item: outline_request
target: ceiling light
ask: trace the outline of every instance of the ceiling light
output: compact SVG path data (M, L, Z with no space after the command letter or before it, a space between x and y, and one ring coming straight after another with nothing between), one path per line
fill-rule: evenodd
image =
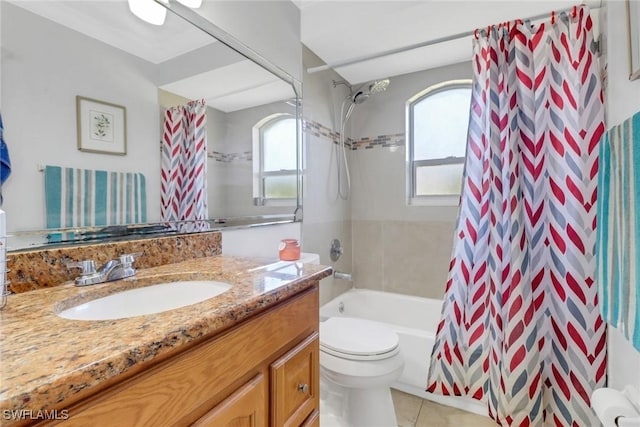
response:
M188 7L193 8L198 8L201 6L202 2L202 0L176 0L180 3Z
M164 23L166 15L166 8L152 0L128 0L128 3L130 11L139 18L153 25L161 25ZM164 2L168 1L162 0Z

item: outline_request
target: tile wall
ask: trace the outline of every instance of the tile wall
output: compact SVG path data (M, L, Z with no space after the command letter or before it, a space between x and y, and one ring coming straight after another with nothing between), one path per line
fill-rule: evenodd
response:
M333 89L332 80L341 80L341 77L332 71L314 74L304 74L303 112L305 125L303 135L305 165L304 169L302 243L302 251L320 254L320 263L331 266L338 271L352 273L351 200L343 200L336 196L337 181L336 177L335 152L339 126L335 110L346 94L341 86ZM330 277L322 280L320 288L320 304L324 303L347 290L351 287L351 283ZM329 252L331 242L334 238L340 239L344 248L344 255L336 262L330 261ZM305 67L319 65L324 63L305 47L303 54Z
M352 191L349 200L336 199L336 144L339 140L340 106L349 90L342 85L334 86L331 81L343 79L333 72L305 75L303 96L304 134L306 157L303 238L304 251L320 253L322 263L331 265L337 270L353 273L355 287L374 289L433 298L443 298L452 248L457 206L407 206L405 193L405 116L406 100L426 87L450 79L469 78L471 74L470 63L464 63L432 70L393 77L387 91L373 95L365 102L356 106L346 127L348 157L351 170ZM352 283L335 280L321 290L321 304L350 288ZM329 243L334 236L342 239L346 254L337 264L328 259ZM304 51L305 68L318 65L322 62L310 52Z
M457 206L408 206L406 192L406 168L405 113L407 100L428 86L451 79L470 78L471 68L469 63L462 63L436 69L392 77L387 91L372 95L366 102L356 106L351 116L349 129L351 138L351 167L353 188L351 202L351 212L353 251L353 271L356 287L373 289L439 299L443 297L453 244L454 229L457 216Z

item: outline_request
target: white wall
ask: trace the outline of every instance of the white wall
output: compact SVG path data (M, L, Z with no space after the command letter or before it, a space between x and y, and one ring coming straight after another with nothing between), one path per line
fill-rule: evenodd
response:
M231 229L222 231L222 251L224 255L251 257L256 257L277 260L279 256L279 245L282 239L290 238L301 240L301 223L290 223L269 226L265 226L242 229Z
M343 200L337 197L336 192L337 184L335 160L335 144L326 137L313 136L310 132L304 132L305 156L304 190L303 195L304 217L302 230L304 251L320 254L320 264L329 265L340 271L352 273L351 256L352 252L351 229L351 200ZM303 115L305 120L317 122L334 131L338 128L336 110L347 92L344 86L333 88L332 81L341 79L334 71L305 75L303 83ZM320 289L320 303L324 303L350 288L352 283L328 278L323 280ZM345 252L338 262L332 262L329 256L330 243L335 237L342 242ZM312 52L304 48L304 67L311 67L323 63Z
M408 206L406 200L406 140L405 146L367 149L359 149L353 153L352 169L353 183L352 217L353 259L357 287L361 287L433 298L442 298L444 290L452 248L458 206ZM468 62L389 78L391 83L386 91L373 95L364 103L356 106L351 119L350 136L357 138L399 134L405 134L406 101L417 93L432 85L446 80L471 78L471 66Z
M224 164L225 172L221 183L224 194L224 206L222 206L222 216L238 216L284 214L293 214L296 207L296 201L291 201L288 206L256 206L253 202L253 154L251 159L235 160ZM295 117L295 108L282 101L267 104L260 106L232 112L226 114L225 129L225 144L224 153L244 153L253 151L253 129L256 124L267 117L277 113L287 113ZM211 206L210 213L214 213L215 206ZM291 98L296 97L292 89Z
M4 72L2 78L4 112L3 116L8 127L5 135L9 145L14 166L12 175L4 187L5 207L8 211L8 229L17 230L44 228L43 174L37 170L37 164L55 164L63 166L142 172L147 176L148 221L157 221L159 217L159 187L160 157L158 147L160 123L161 119L158 114L156 85L185 71L183 59L168 62L159 70L141 60L26 12L3 1L2 5L6 10L2 27ZM214 22L297 78L301 76L300 18L298 8L290 2L210 2L206 8ZM128 132L128 155L121 157L77 152L75 132L75 98L77 94L127 106ZM198 62L199 66L222 62L235 62L240 56L217 43L224 51L215 55L207 54ZM220 176L219 171L210 164L213 174ZM34 143L41 143L43 147L33 148Z
M12 230L41 229L45 226L43 173L37 170L38 164L69 167L145 173L147 181L147 193L148 221L159 220L159 122L157 89L152 80L153 68L146 62L25 11L6 2L2 2L2 100L5 129L4 136L9 148L12 164L12 174L3 186L4 208L7 213L7 229ZM127 110L127 155L121 156L81 152L77 150L76 129L76 95L93 98L125 106Z
M608 78L606 91L607 125L611 127L620 123L640 110L640 80L629 81L629 48L628 43L626 5L623 0L608 0L606 8L607 17L601 21L606 23L606 29L602 28L607 37L607 72ZM608 363L609 386L621 390L625 385L630 384L640 389L640 354L614 327L608 327L609 344ZM639 284L630 284L635 287Z
M300 11L291 1L209 1L198 12L291 75L302 82L302 46L300 42ZM259 227L242 230L228 230L223 232L223 254L251 255L255 252L256 256L277 256L277 244L274 251L274 244L284 238L300 238L300 224Z
M302 49L300 41L300 11L292 2L288 1L212 1L204 2L198 12L215 24L291 75L298 80L302 82Z
M354 175L354 194L352 206L352 219L357 220L379 220L448 221L455 220L458 206L440 207L407 206L405 194L405 166L406 160L405 147L393 147L356 150L353 165ZM391 77L388 89L384 92L372 95L365 103L356 106L351 117L351 136L357 138L404 133L406 116L405 111L407 100L420 91L434 84L448 80L471 78L472 74L470 62L443 67L399 76Z

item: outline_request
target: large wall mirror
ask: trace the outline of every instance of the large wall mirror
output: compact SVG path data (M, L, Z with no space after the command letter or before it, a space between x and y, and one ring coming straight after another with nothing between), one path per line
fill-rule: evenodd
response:
M259 56L251 59L213 37L201 24L209 21L183 6L167 14L163 26L148 25L130 13L126 2L32 1L0 1L2 58L1 63L1 112L11 160L11 174L2 187L2 209L6 211L10 250L132 233L181 231L161 220L162 146L165 110L203 99L206 108L208 224L204 230L229 225L290 221L300 206L300 83ZM55 221L54 210L66 212ZM81 123L89 123L90 130L80 128ZM185 18L185 13L201 21Z

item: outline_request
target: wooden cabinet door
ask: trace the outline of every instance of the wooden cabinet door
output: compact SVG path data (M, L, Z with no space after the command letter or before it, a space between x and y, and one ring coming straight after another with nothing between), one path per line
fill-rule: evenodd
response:
M266 402L266 382L263 374L259 374L232 394L193 424L193 426L200 427L264 427L267 425Z
M319 412L318 410L314 410L303 423L300 427L320 427L320 419Z
M277 427L300 426L314 410L319 409L319 342L318 333L315 332L272 364L270 369L271 393L271 427Z

